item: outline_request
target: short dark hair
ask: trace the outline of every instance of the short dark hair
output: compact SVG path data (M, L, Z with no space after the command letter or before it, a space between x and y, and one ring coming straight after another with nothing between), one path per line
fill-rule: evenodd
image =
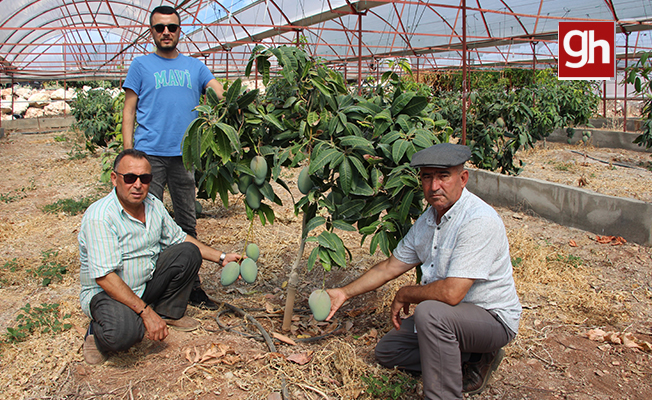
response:
M139 150L133 149L125 149L121 151L115 159L114 161L113 170L116 171L118 167L120 162L125 156L129 156L133 157L137 159L145 159L149 162L150 162L148 157L147 154Z
M173 7L167 6L159 6L155 8L151 11L150 18L150 26L152 26L152 22L154 14L158 13L160 14L171 15L173 14L177 16L179 23L181 22L179 13Z

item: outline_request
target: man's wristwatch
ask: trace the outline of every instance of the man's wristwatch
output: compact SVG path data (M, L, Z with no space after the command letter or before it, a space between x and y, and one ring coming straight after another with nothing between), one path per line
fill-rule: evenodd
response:
M220 263L221 264L222 264L226 257L226 253L224 252L223 251L219 259Z

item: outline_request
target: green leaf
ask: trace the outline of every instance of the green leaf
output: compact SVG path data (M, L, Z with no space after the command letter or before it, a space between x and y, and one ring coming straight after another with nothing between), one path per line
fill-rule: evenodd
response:
M415 92L406 92L408 93L403 93L398 96L392 103L390 111L392 116L396 116L405 108L415 95Z
M410 145L411 144L407 141L403 139L398 139L392 146L392 156L393 160L396 164L400 164L402 162L400 162L406 151Z
M316 111L312 111L308 113L306 121L310 126L316 126L319 122L320 118L319 113L315 112Z
M340 239L338 246L338 250L329 252L332 261L336 264L342 268L346 268L346 264L345 251L343 245L343 244Z
M342 220L333 220L332 223L334 228L342 230L351 232L356 231L356 229L353 225Z
M341 153L336 149L330 147L318 153L313 153L311 162L309 166L309 174L314 174L318 171L322 169L325 165L331 162L334 158L339 156Z
M223 132L227 136L232 148L231 150L235 150L239 154L242 150L240 141L238 135L237 131L231 126L225 123L218 122L215 126ZM231 151L228 152L231 153Z
M195 110L200 113L206 114L210 114L213 110L213 109L211 106L207 105L200 105L196 107L195 106Z
M364 210L364 215L370 216L371 215L375 215L380 213L392 207L393 203L390 199L383 196L379 196L374 198Z
M306 226L304 234L306 234L318 227L326 223L326 219L325 218L320 216L317 216L313 218L306 224Z
M356 148L367 149L373 152L372 142L362 137L356 136L347 136L340 139L340 146L346 146Z
M285 129L278 119L276 117L274 114L264 114L264 119L270 123L280 131L285 131Z
M409 191L403 198L399 204L399 209L400 221L401 223L405 223L409 214L409 210L412 204L412 203L414 196L414 191Z
M225 102L226 104L230 104L234 102L239 95L241 89L242 83L240 78L238 78L238 79L231 83L231 84L228 89L224 95Z
M323 95L327 97L331 97L331 91L323 84L319 82L314 79L311 79L310 81Z
M343 202L343 204L339 205L337 209L340 216L347 218L351 218L358 215L365 206L365 201L360 199L355 199L357 200L347 201Z
M361 160L360 160L356 157L352 155L348 157L349 161L351 162L358 172L362 177L365 180L369 178L369 175L363 164Z
M212 87L208 87L206 90L206 96L208 100L209 106L213 107L217 106L219 102L219 99L215 91Z
M237 103L239 109L246 109L257 97L259 93L259 89L255 89L243 94L243 95L238 98Z
M319 247L315 247L311 252L308 258L307 263L307 267L308 271L311 271L314 266L318 256L320 249Z
M333 233L326 231L324 231L317 237L319 245L330 250L337 251L339 237Z
M330 271L332 267L331 259L329 250L322 247L318 247L319 251L319 256L322 266L326 272Z
M272 187L269 182L265 181L262 186L263 187L259 187L259 190L262 195L263 193L263 196L271 201L275 201L276 195Z
M339 167L339 180L341 188L345 195L347 195L351 192L353 177L353 172L350 164L347 158L344 158L342 162Z
M292 105L296 102L297 98L294 96L290 96L285 102L283 106L283 108L288 108L292 107Z
M374 195L374 191L365 180L359 179L355 179L354 182L353 189L352 187L351 193L355 195L366 196L372 196Z
M404 109L403 107L402 113L412 116L414 116L418 114L427 107L428 103L428 99L423 96L414 96L409 103Z

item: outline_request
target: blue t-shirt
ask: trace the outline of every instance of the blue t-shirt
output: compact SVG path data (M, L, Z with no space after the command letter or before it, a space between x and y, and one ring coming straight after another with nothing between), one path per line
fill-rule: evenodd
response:
M199 103L200 97L208 82L214 78L209 69L200 60L180 54L174 59L167 59L153 53L133 59L122 88L128 88L134 91L138 97L137 111L136 115L138 126L134 134L134 148L156 156L181 156L181 143L185 132L190 123L197 117L197 111L192 111Z

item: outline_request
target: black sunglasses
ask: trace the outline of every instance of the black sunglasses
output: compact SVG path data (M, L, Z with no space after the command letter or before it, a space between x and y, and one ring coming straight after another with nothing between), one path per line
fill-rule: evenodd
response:
M153 25L153 27L157 33L163 33L166 27L170 33L175 33L180 26L177 24L155 24L157 25Z
M150 172L150 174L146 174L138 175L131 173L123 174L116 171L114 171L117 175L121 175L123 178L125 183L127 184L131 184L135 183L137 179L140 179L141 183L147 185L145 184L149 184L152 180L153 176Z

